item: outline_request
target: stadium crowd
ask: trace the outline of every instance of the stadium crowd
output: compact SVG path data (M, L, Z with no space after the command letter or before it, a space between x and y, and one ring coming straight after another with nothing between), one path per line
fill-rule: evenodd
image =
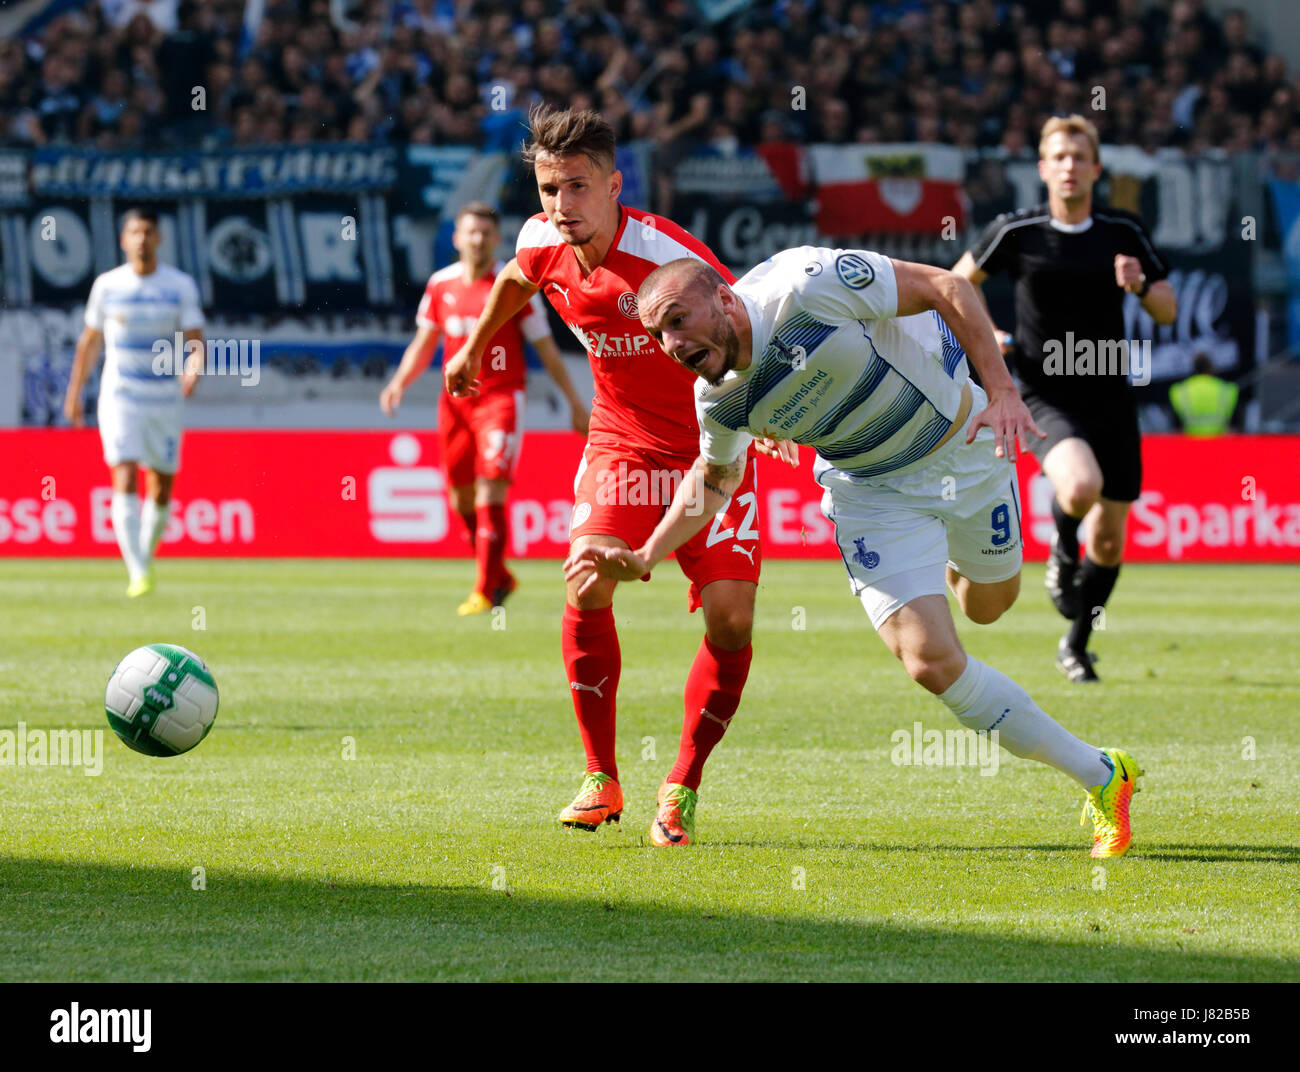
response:
M1087 112L1109 143L1162 147L1300 150L1300 77L1289 80L1285 62L1261 48L1247 14L1236 9L1216 20L1199 0L1172 0L1149 8L1142 0L871 0L795 0L749 4L714 25L700 17L711 5L677 0L269 0L254 33L245 30L245 0L88 0L26 36L0 42L0 145L74 144L116 150L349 140L504 147L518 141L518 118L535 100L601 109L622 139L651 138L668 154L692 143L926 141L1020 152L1035 145L1035 132L1052 113Z

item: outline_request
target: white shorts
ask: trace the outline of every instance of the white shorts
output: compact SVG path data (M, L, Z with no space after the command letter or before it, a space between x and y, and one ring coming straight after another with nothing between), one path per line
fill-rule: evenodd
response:
M130 405L102 398L98 410L98 421L105 462L110 466L133 461L144 467L166 474L173 474L179 469L183 408L180 403L162 402L155 404Z
M972 444L966 445L964 427L935 453L882 478L855 480L820 459L814 475L825 489L821 509L832 523L854 595L859 597L876 629L903 605L924 595L945 594L947 566L976 583L996 583L1018 575L1024 558L1015 464L995 456L992 429L982 428ZM975 389L972 416L987 404L982 391Z

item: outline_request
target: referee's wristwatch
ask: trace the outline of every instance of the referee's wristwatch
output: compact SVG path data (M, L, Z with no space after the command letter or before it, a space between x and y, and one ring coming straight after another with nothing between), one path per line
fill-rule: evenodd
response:
M1140 277L1140 288L1133 293L1140 299L1144 299L1150 289L1150 283L1145 273L1142 273Z

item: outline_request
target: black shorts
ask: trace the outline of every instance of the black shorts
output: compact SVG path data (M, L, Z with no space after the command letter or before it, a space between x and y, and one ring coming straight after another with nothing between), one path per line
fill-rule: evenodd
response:
M1085 404L1067 409L1026 389L1022 395L1035 421L1047 435L1046 439L1031 438L1031 451L1041 464L1050 450L1058 443L1068 438L1077 437L1087 442L1096 457L1103 476L1102 498L1130 503L1140 497L1142 477L1141 441L1136 404L1129 394L1090 400Z

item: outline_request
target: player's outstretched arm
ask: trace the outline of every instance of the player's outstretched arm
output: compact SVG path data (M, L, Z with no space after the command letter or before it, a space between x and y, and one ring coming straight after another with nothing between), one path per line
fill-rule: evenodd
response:
M102 350L103 336L102 331L86 326L78 339L63 408L64 415L74 427L84 426L84 387L91 368L97 363Z
M430 363L441 333L439 327L421 324L405 350L397 368L390 380L380 393L380 405L385 415L392 417L400 405L405 391L422 373Z
M483 310L470 337L458 352L444 363L444 378L448 392L457 398L478 394L477 378L483 353L492 337L514 316L522 309L529 299L539 289L524 276L518 265L517 258L512 258L495 279Z
M589 413L586 405L575 389L557 345L551 336L533 341L539 358L547 372L563 393L571 408L571 421L573 429L585 437L589 432Z
M1017 437L1024 444L1032 434L1044 439L1045 433L1037 426L1021 398L993 336L992 325L970 281L955 272L916 263L893 260L898 294L898 316L905 316L929 310L936 311L953 332L980 377L990 404L971 421L967 442L972 442L979 428L987 425L994 430L995 452L998 457L1014 458Z
M198 381L204 370L204 350L202 329L192 328L184 331L183 337L186 356L181 384L182 397L188 398L192 396Z
M636 550L626 548L589 546L569 556L564 563L566 581L583 579L577 594L582 595L601 576L620 581L635 580L648 574L664 558L693 537L724 507L743 480L747 457L742 453L735 461L722 465L697 458L681 483L669 509L644 545Z

